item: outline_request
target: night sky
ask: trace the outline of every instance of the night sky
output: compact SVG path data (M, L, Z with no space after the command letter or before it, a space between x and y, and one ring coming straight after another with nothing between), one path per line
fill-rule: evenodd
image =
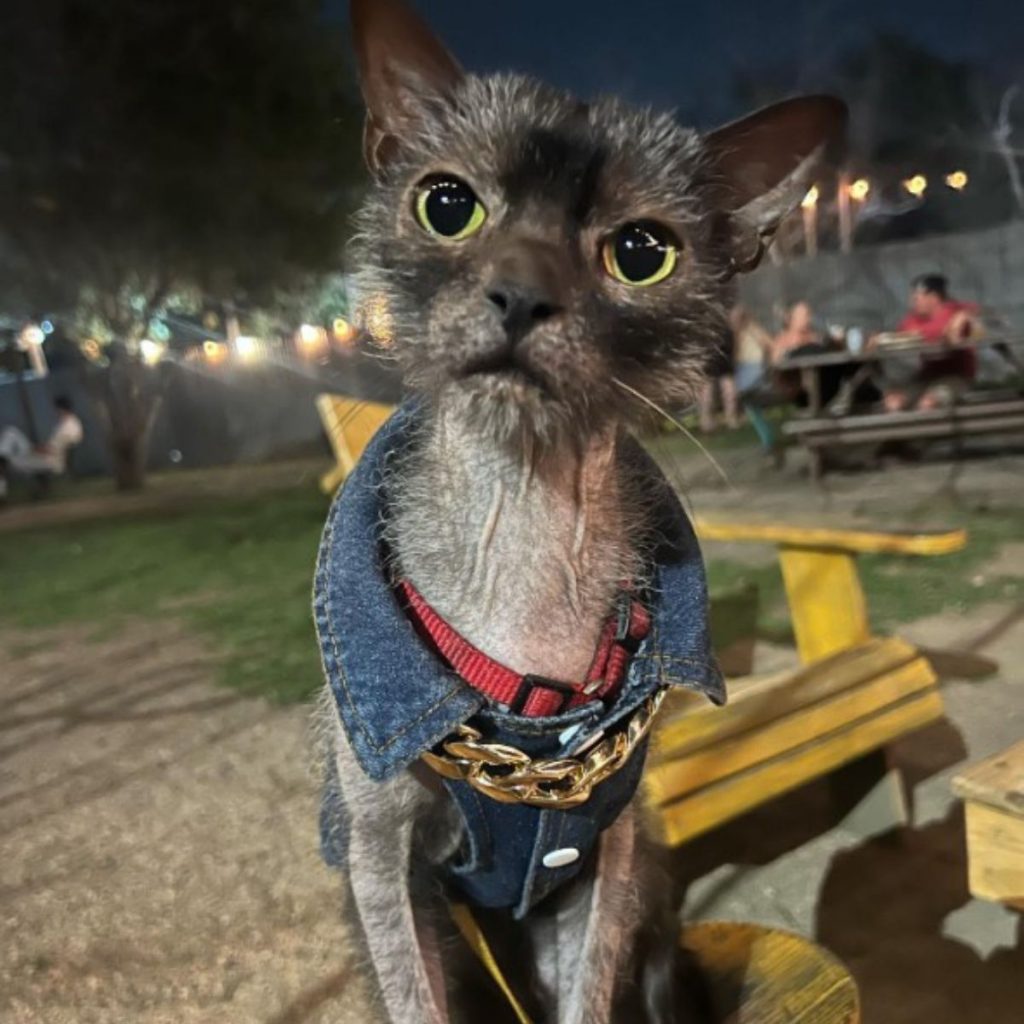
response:
M739 113L732 87L737 72L784 63L798 67L797 84L810 91L824 83L838 55L880 30L897 32L946 57L991 67L1001 76L1024 80L1024 4L1019 0L794 0L722 0L693 3L664 0L415 0L415 4L467 68L476 71L521 70L586 96L604 92L616 93L632 100L681 110L705 127ZM347 18L347 0L325 0L332 17Z

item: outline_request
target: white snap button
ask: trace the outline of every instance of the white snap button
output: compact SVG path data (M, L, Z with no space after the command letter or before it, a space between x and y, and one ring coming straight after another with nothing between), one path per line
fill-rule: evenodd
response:
M579 850L575 848L565 848L550 852L544 856L542 862L545 867L552 869L570 865L577 861L580 856Z

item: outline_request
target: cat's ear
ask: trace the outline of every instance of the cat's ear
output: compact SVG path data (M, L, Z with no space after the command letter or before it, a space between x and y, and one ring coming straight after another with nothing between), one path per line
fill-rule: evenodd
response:
M406 133L414 129L415 120L432 104L448 95L462 79L463 73L459 65L422 19L401 0L351 0L350 11L353 36L361 87L368 110L364 130L364 156L372 174L381 174Z
M830 96L807 96L782 101L716 130L704 138L709 159L716 206L727 214L731 248L731 269L735 272L752 270L760 260L780 223L803 199L826 160L833 157L844 136L848 110L843 102Z

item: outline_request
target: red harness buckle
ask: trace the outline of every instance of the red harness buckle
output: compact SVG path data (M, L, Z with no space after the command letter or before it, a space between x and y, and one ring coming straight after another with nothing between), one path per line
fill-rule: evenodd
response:
M398 585L407 602L409 615L449 665L466 683L492 700L507 707L511 713L532 717L557 715L593 700L607 701L613 698L625 676L629 661L651 628L648 610L625 589L620 596L615 612L605 625L590 669L584 683L570 683L535 674L519 674L484 654L461 635L430 606L409 580L403 578Z

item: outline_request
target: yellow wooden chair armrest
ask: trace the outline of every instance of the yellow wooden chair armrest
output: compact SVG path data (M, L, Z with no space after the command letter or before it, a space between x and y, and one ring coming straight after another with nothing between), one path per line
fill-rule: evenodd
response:
M702 539L715 541L769 543L784 547L859 553L882 553L906 555L941 555L961 550L966 544L967 534L964 529L898 532L809 527L774 524L761 524L713 520L697 517L695 524L698 534Z
M871 637L867 606L856 566L856 555L866 553L884 553L904 555L938 555L958 551L966 545L967 535L963 529L941 531L889 532L716 521L698 518L695 525L699 538L712 541L769 543L776 545L799 653L803 663L808 664L864 643Z

